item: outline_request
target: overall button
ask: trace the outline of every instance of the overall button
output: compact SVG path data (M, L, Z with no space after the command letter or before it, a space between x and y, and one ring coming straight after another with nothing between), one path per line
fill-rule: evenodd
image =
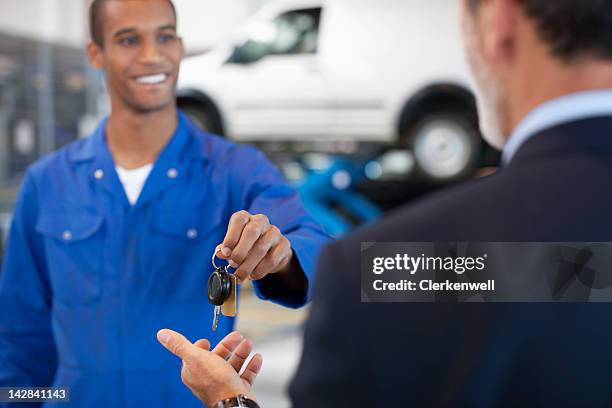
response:
M192 228L188 230L187 233L186 232L188 238L193 239L197 238L198 234L198 231L196 229Z
M62 235L63 240L68 241L70 241L72 238L72 232L68 230L67 230L63 232Z
M97 169L94 173L94 177L98 180L102 179L104 176L104 171L101 169Z
M168 178L173 179L175 179L178 175L178 171L174 168L170 168L167 172L167 174Z

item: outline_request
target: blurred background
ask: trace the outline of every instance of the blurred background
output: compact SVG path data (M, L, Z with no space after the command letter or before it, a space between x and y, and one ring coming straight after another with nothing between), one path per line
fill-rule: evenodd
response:
M388 211L442 187L493 171L500 157L480 139L473 93L463 57L459 25L459 2L444 0L424 2L417 0L176 0L180 31L187 48L177 92L178 103L201 127L241 143L251 143L263 149L301 193L305 204L331 235L339 237L358 226L373 221ZM102 74L89 68L83 48L88 38L87 17L88 0L22 0L0 2L0 260L10 222L12 209L23 173L33 161L73 140L86 136L109 110ZM288 406L283 392L300 356L300 327L309 310L289 311L257 300L247 286L243 288L237 327L255 340L256 349L265 355L264 367L255 391L264 406Z

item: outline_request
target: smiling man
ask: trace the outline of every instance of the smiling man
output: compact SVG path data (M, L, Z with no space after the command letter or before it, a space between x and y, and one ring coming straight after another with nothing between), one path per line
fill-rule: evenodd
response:
M178 363L156 343L155 334L160 327L175 327L193 337L208 338L215 344L232 330L234 320L222 317L217 332L211 330L213 309L206 299L206 281L212 270L210 257L218 249L218 256L229 261L240 280L252 279L257 296L291 307L299 307L308 301L316 254L327 237L303 208L296 191L284 182L279 172L255 149L237 145L202 131L177 110L174 91L184 50L176 31L176 11L170 0L94 0L90 6L91 42L86 49L93 67L104 71L112 112L91 136L73 143L35 163L27 173L16 208L0 278L0 386L69 386L72 407L186 407L199 405L177 378Z

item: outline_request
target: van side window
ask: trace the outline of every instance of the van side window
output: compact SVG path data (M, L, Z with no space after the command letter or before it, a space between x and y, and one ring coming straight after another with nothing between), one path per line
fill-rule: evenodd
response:
M244 41L236 46L228 62L241 64L255 62L268 55L284 55L313 54L317 52L319 27L321 14L321 8L312 8L310 9L293 10L280 15L272 21L264 22L256 22L248 28Z
M321 8L292 11L281 15L275 21L277 28L277 36L271 47L271 54L303 54L316 53L321 10Z

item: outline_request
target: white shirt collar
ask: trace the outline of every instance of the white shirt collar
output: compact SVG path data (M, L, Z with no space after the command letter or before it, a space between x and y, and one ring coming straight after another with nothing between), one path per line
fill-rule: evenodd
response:
M516 127L504 146L502 154L502 164L507 165L522 145L529 139L541 131L559 125L593 117L612 116L612 89L603 89L601 90L580 92L563 96L543 103L530 112Z

